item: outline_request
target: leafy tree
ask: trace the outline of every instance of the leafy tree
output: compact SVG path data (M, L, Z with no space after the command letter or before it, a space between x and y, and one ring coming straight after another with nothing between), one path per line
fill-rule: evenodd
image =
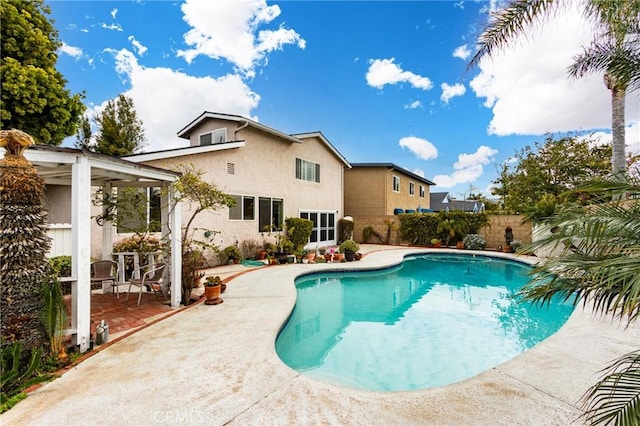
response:
M39 143L44 144L59 145L65 138L74 134L79 117L85 108L82 103L83 93L72 95L65 87L67 82L55 68L57 57L56 51L60 46L57 32L48 16L50 9L43 4L43 0L13 0L0 2L0 37L2 44L2 58L0 64L0 78L2 82L0 113L0 128L10 129L15 128L27 132Z
M197 216L206 211L214 211L225 206L232 207L235 203L235 199L217 188L215 184L206 181L203 177L203 172L195 169L191 166L180 166L178 170L182 175L175 185L176 193L174 200L174 207L179 203L189 206L189 215L186 223L182 228L182 255L183 259L182 270L182 303L188 306L194 283L195 270L200 267L202 249L218 249L209 242L208 236L212 235L213 231L209 230L203 230L203 238L196 238L195 233L198 229L193 229L193 222Z
M77 148L91 150L92 148L92 144L91 140L92 136L91 123L89 119L86 115L80 116L77 134L77 140L75 144Z
M134 107L133 100L125 95L121 94L114 100L109 100L104 110L98 113L95 120L98 126L95 144L89 144L90 149L98 153L113 156L123 156L133 154L141 150L145 139L145 133L143 123L138 117ZM86 122L82 122L83 126L82 130L83 132L82 143L87 143L87 135ZM89 129L88 138L90 140L91 135Z
M612 101L612 150L611 165L613 173L621 173L625 171L625 128L624 101L627 88L640 88L640 0L583 0L585 15L598 25L598 31L590 46L584 49L583 53L574 58L574 62L569 69L569 74L573 77L578 78L592 72L604 72L605 86L611 91ZM510 0L505 7L492 16L492 20L479 39L478 50L470 62L470 66L476 65L482 57L491 55L497 50L515 41L519 35L527 34L532 28L548 18L553 17L558 8L573 3L566 0Z
M536 209L536 205L544 199L547 203L550 196L556 197L560 202L560 195L575 188L582 182L586 180L604 176L610 173L609 166L611 147L607 145L595 145L589 140L583 140L573 137L566 137L556 140L549 136L543 144L536 142L533 147L526 146L516 153L514 157L516 161L513 165L504 164L497 179L493 181L494 185L493 194L503 198L506 210L523 213L528 213ZM574 193L571 199L575 199L579 196Z
M595 197L605 194L601 202L587 206L575 204L561 208L545 227L549 237L530 246L533 250L542 247L563 249L563 253L540 264L532 280L520 291L526 300L543 304L547 303L555 296L594 307L595 314L609 315L616 319L626 320L629 324L640 319L640 197L620 202L622 194L640 194L640 179L617 175L615 179L604 180L583 185L573 192L588 193ZM585 420L592 424L640 425L640 349L624 355L612 363L603 377L585 393L582 399Z

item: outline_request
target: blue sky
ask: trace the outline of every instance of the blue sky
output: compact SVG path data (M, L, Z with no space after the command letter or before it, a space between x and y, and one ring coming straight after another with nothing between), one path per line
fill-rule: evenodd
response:
M489 188L501 164L524 146L564 132L597 135L603 142L610 139L610 97L599 74L571 81L564 70L592 37L591 28L575 10L566 10L540 30L469 72L466 65L490 10L500 6L494 1L268 1L259 0L105 1L46 0L63 46L59 52L58 68L66 78L72 94L84 90L89 114L94 114L121 93L133 98L137 112L146 127L146 152L187 145L175 133L204 111L240 114L287 133L319 131L351 162L393 162L437 183L432 191L448 191L459 198L470 189L489 195ZM627 95L627 152L640 153L639 109L640 99L637 91ZM75 137L64 142L71 147Z

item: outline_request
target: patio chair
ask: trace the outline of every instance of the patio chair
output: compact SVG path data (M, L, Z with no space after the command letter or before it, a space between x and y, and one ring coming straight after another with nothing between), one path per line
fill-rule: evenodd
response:
M140 306L141 298L143 291L145 288L149 291L153 291L157 298L159 292L161 293L166 300L167 298L161 283L165 266L165 263L157 263L154 265L147 265L140 267L133 271L133 275L129 280L129 287L126 300L128 300L132 285L140 288L137 305ZM140 278L134 278L138 270L140 273Z
M118 278L119 266L117 262L110 260L99 260L91 263L91 273L90 284L92 289L99 284L101 289L104 282L110 282L112 289L112 293L115 290L118 300L119 298L119 287Z

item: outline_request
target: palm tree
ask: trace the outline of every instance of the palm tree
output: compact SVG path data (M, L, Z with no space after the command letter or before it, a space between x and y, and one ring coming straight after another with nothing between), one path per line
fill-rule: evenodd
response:
M549 259L536 269L536 276L520 291L525 300L543 304L548 303L554 296L580 303L593 305L596 314L606 314L630 323L640 318L640 197L622 201L622 194L640 194L640 179L619 175L611 180L592 183L581 187L576 190L593 195L598 202L588 205L578 205L561 208L546 226L550 236L544 240L532 244L529 248L562 248L563 255ZM585 420L591 424L610 423L618 425L640 425L640 351L636 350L621 357L608 367L605 376L585 393L582 399ZM604 194L608 199L597 199L597 194Z
M592 72L604 72L605 83L612 95L612 172L617 175L626 171L625 154L625 131L624 110L625 94L628 89L637 89L640 85L640 0L582 0L586 16L598 25L599 30L591 45L584 49L583 53L574 58L574 62L569 69L569 74L573 77L578 78ZM483 57L492 56L494 52L514 41L518 36L526 33L536 25L553 15L556 10L569 4L570 0L510 0L506 7L493 15L493 19L481 35L478 44L478 50L469 63L469 67L476 66Z

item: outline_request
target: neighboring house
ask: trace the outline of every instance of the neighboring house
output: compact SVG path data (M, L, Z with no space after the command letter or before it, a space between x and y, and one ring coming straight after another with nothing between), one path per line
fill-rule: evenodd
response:
M221 247L242 242L246 239L261 241L269 229L280 230L286 217L302 217L312 220L314 225L309 247L336 245L338 220L343 216L343 171L351 166L347 161L320 132L296 134L287 134L242 116L209 112L205 112L177 133L179 137L189 140L189 147L126 156L126 160L175 170L180 165L190 165L204 172L205 179L213 183L222 191L234 197L237 204L232 208L224 208L212 214L204 213L198 216L192 227L212 230L220 232L214 235L213 242ZM183 223L191 216L189 206L184 205Z
M479 200L459 200L452 198L449 192L437 192L431 194L430 199L431 210L435 212L443 211L447 212L452 211L481 212L485 211L485 203Z
M345 170L345 214L354 217L381 216L397 214L401 210L405 212L414 212L428 210L430 206L430 194L429 187L435 184L425 178L392 163L354 163L350 170Z

